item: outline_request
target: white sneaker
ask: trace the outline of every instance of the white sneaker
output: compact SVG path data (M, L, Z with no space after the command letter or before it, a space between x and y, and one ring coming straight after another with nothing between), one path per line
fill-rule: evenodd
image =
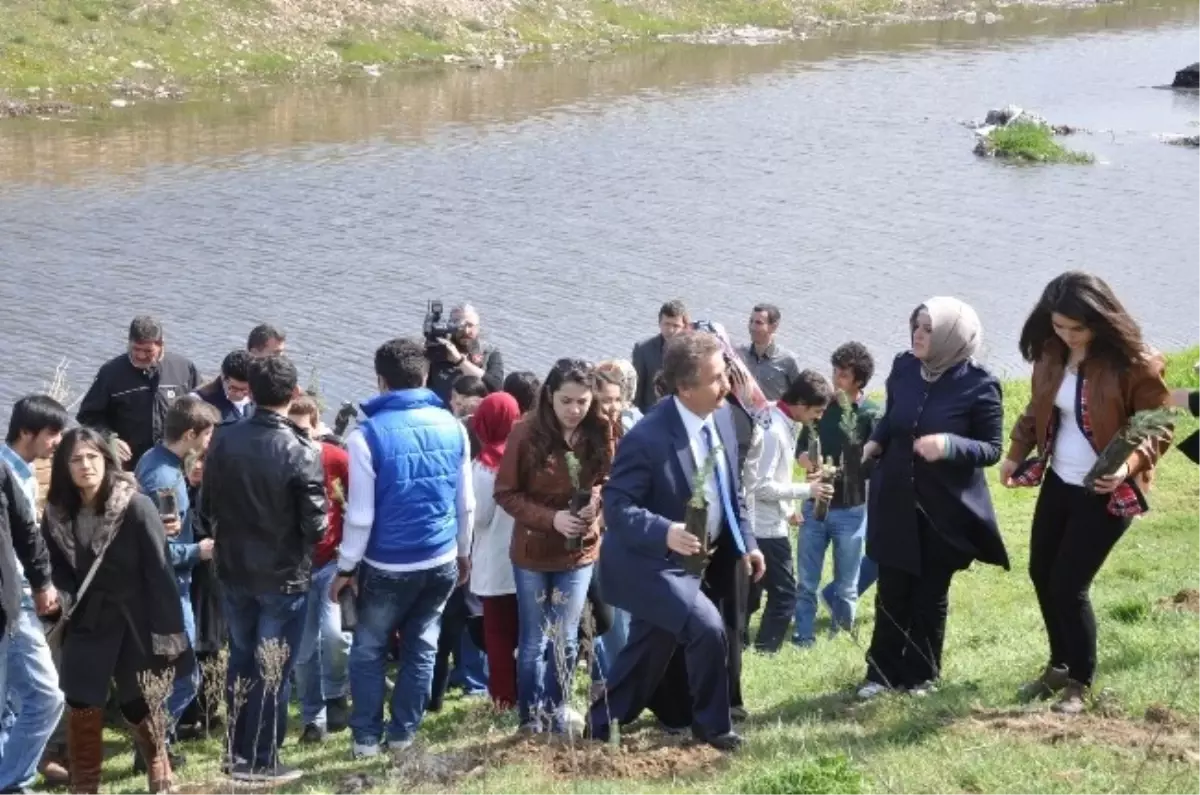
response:
M352 747L352 757L357 760L376 757L381 753L381 749L379 745L362 745L355 743Z
M873 699L878 696L885 693L890 692L890 688L882 684L874 682L867 682L859 688L856 695L859 700L866 701Z
M924 697L937 692L938 689L936 684L930 680L917 685L908 690L909 694L916 697Z
M388 753L393 762L398 762L405 756L407 751L414 746L414 740L399 741L389 740L387 746Z

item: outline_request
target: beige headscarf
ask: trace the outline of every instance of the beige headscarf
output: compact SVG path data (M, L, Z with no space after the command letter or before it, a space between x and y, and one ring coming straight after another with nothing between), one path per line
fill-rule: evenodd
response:
M932 331L929 354L922 364L922 374L927 381L935 381L951 368L975 356L981 346L982 332L980 320L975 310L969 305L955 298L942 296L937 296L926 301L914 311L910 321L911 327L915 330L918 314L923 307L928 313L932 323Z

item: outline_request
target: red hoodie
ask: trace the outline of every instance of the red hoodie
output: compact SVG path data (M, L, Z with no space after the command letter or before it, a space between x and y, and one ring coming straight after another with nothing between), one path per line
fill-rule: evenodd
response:
M345 450L333 444L322 442L321 446L325 488L328 504L328 530L313 548L312 563L313 570L320 568L336 558L343 533L343 519L348 491L348 455Z

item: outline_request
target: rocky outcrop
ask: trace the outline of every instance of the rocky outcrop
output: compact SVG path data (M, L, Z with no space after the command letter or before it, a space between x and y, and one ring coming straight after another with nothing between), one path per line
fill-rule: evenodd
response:
M1165 143L1176 146L1196 148L1200 148L1200 135L1194 134L1190 135L1172 134L1166 134L1158 137Z
M70 103L59 101L26 101L7 99L0 96L0 118L12 118L25 116L42 117L69 114L75 112L75 107Z
M1081 131L1081 128L1063 124L1051 124L1043 117L1036 113L1021 108L1013 104L1009 104L1002 108L989 110L983 122L971 125L978 135L985 136L993 129L997 127L1006 127L1015 124L1028 124L1046 128L1056 135L1069 135Z
M1171 88L1193 89L1200 89L1200 61L1177 71Z

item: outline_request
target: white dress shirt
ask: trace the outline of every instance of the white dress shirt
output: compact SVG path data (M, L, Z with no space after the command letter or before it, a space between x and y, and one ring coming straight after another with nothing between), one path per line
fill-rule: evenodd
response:
M707 458L708 446L703 435L703 429L708 426L714 445L720 445L720 437L710 415L702 418L690 411L678 398L674 397L675 404L685 427L696 470L700 469ZM724 508L716 479L715 469L705 482L705 498L708 504L707 519L707 529L710 542L715 540L721 531ZM722 452L716 456L716 464L727 487L732 488L725 456ZM732 492L729 499L734 499Z
M790 530L788 518L793 512L795 501L807 499L811 496L811 485L806 482L794 482L794 456L800 427L777 406L771 406L770 413L771 424L765 429L761 456L753 467L747 462L746 485L748 515L752 532L757 538L788 538Z
M380 570L396 572L428 570L449 563L457 557L467 558L470 554L475 505L468 433L465 427L459 423L463 438L463 456L456 499L457 515L457 550L430 560L404 564L383 564L364 557L369 541L375 518L375 473L370 448L360 427L353 430L345 440L349 459L349 483L344 520L343 538L339 548L339 571L350 571L363 561Z

